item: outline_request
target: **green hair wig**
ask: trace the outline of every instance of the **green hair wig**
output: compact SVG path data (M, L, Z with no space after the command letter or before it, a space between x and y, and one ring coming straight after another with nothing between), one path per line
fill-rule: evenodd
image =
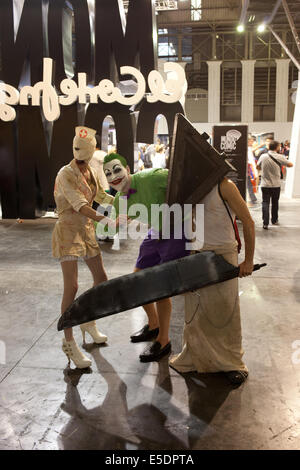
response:
M115 159L119 160L124 168L126 168L128 165L127 160L122 156L116 153L110 153L112 154L107 154L104 158L103 164L105 164Z

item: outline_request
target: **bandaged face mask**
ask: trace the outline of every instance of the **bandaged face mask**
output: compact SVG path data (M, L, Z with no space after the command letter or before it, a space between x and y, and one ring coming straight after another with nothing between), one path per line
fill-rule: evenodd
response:
M96 131L92 129L85 127L76 127L76 134L73 140L73 155L76 160L88 162L90 161L96 149L96 141L95 137Z
M122 192L125 187L129 181L130 176L127 170L121 163L118 159L114 159L109 162L104 164L104 172L106 176L108 182L111 187L117 191Z

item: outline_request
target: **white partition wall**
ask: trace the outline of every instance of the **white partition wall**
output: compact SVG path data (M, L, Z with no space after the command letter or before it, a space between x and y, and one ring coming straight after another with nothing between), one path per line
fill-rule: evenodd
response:
M290 154L289 159L295 166L287 171L286 185L285 188L285 194L289 197L300 197L300 73L299 71L298 82L298 88L296 102L292 132Z

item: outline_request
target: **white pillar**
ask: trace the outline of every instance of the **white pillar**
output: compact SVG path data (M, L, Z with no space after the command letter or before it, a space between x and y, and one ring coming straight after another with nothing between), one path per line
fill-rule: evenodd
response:
M242 96L241 119L242 123L252 123L254 119L254 76L255 64L256 60L242 60Z
M289 168L287 171L286 183L285 188L285 195L291 198L295 197L296 198L300 197L300 71L298 77L298 86L295 109L292 132L290 153L289 160L294 164L293 168Z
M288 88L289 84L289 67L290 59L276 59L276 99L275 122L286 122L288 117L288 102L289 92Z
M208 67L208 122L215 123L220 123L220 109L221 87L221 67L222 61L207 61Z

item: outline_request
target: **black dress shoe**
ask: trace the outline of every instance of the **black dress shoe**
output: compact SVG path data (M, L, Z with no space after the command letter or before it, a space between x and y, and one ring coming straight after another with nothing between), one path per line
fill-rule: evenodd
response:
M225 372L225 374L230 383L234 385L239 385L243 383L247 378L248 376L248 372L246 371L227 371L229 372Z
M159 328L156 328L152 330L149 329L149 325L147 323L142 329L130 336L131 340L131 342L139 342L148 341L154 339L158 336L159 332Z
M141 362L147 362L156 361L167 355L171 352L171 342L167 343L167 345L162 348L160 343L156 340L152 345L148 346L144 351L139 357Z

